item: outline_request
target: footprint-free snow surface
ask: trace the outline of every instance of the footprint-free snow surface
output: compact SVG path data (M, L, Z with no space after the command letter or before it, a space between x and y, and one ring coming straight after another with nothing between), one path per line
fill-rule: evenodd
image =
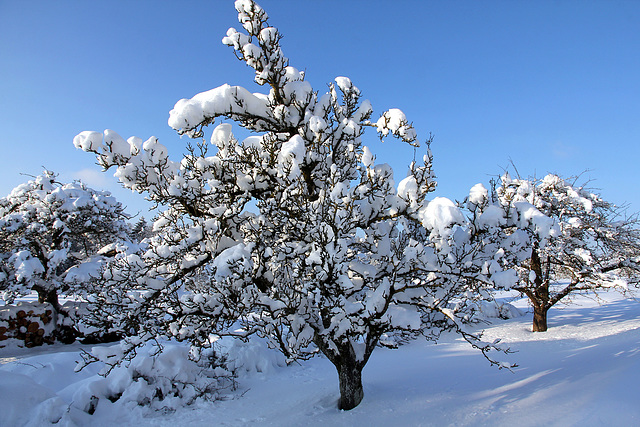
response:
M54 422L61 425L245 426L480 426L623 426L640 425L640 302L609 292L603 305L581 296L571 305L550 311L549 332L531 333L531 312L512 320L496 320L486 328L485 339L501 338L515 353L500 358L519 365L513 372L492 367L482 356L454 335L443 336L438 345L418 340L395 350L377 349L362 374L366 397L357 408L345 412L337 409L338 387L336 371L327 359L317 358L287 367L274 363L276 356L241 375L237 390L227 392L222 400L213 402L203 401L172 411L155 411L133 404L121 405L100 401L93 416L74 405L73 395L100 379L94 366L77 373L73 372L80 346L48 346L36 349L2 348L0 353L0 426L43 425ZM518 300L515 305L526 310L526 301Z

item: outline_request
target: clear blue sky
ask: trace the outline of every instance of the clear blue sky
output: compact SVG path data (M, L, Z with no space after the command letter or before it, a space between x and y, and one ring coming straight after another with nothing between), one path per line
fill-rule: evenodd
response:
M349 76L373 104L375 117L387 108L402 108L424 141L430 131L436 136L432 147L439 184L438 195L461 200L476 182L486 182L513 161L522 175L542 175L550 171L572 176L584 171L605 198L618 204L628 202L632 211L640 211L638 184L640 152L640 1L281 1L259 1L270 15L270 24L279 28L284 37L281 44L292 65L305 71L315 89L322 91L335 76ZM124 136L159 137L176 160L184 151L185 139L180 139L167 125L168 113L176 101L225 83L241 85L255 92L264 90L253 83L253 74L220 41L230 26L239 27L232 1L0 1L0 196L27 179L19 173L38 174L43 165L60 173L63 180L83 176L90 185L110 189L129 206L131 214L144 207L139 198L117 187L111 173L99 175L93 156L74 149L72 139L79 131L112 129ZM377 143L374 132L365 137L380 162L390 162L399 181L414 153L394 142Z

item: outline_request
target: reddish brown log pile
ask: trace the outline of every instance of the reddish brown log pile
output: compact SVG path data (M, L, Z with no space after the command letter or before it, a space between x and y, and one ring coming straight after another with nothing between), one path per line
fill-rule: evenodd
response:
M55 329L53 314L53 308L48 304L24 303L17 306L10 306L0 307L0 347L2 346L2 342L12 338L22 341L26 347L32 347L41 345L45 343L49 344L53 343L55 339L53 333Z

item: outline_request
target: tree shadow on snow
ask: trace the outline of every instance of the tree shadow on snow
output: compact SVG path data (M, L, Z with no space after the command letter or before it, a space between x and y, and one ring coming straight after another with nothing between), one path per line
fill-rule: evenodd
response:
M508 342L515 352L508 359L520 365L511 372L492 367L479 353L458 342L447 342L436 345L415 343L397 353L390 351L375 353L364 373L365 387L364 409L377 411L376 418L382 425L401 415L404 421L425 425L491 425L513 423L523 425L595 423L608 417L623 422L640 417L640 408L632 398L640 394L640 328L633 323L616 330L612 327L640 318L640 303L622 300L591 308L555 310L549 331L570 326L570 333L561 333L548 340L540 333L531 332L533 340ZM513 326L520 325L524 319L514 319ZM599 330L592 336L594 327Z

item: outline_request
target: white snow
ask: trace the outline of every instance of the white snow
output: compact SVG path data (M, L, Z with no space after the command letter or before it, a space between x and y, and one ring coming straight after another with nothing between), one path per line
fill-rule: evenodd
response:
M250 253L244 244L239 244L224 250L217 256L212 265L215 269L215 279L221 281L227 277L232 275L234 271L232 267L237 264L241 264L243 268L248 268L250 257Z
M192 129L207 119L213 117L234 112L239 112L246 113L260 117L268 117L266 100L258 94L252 94L242 87L225 84L224 85L196 95L190 99L183 99L177 102L174 108L170 112L169 125L177 130L183 129L188 130ZM79 140L76 146L79 146L85 140ZM243 107L238 107L238 103L242 103Z
M414 176L410 175L402 180L398 185L398 196L406 200L411 201L416 199L418 192L418 185L416 180Z
M501 208L495 205L490 205L486 207L486 208L478 218L478 224L481 226L496 227L505 223L504 212Z
M74 137L73 142L74 146L85 151L96 151L102 145L103 135L102 133L91 131L84 131Z
M361 160L365 167L371 167L374 163L375 157L371 151L368 146L363 146L363 152Z
M350 412L336 409L338 394L336 371L327 359L318 358L287 367L276 357L259 362L253 360L265 356L254 347L241 347L238 353L248 365L236 391L228 391L225 400L213 402L199 401L193 405L175 410L156 411L133 404L119 405L108 402L104 408L98 407L94 415L89 415L71 403L73 396L95 388L103 378L97 375L100 366L92 366L79 373L73 373L77 352L80 345L57 345L33 349L3 348L0 352L0 401L0 425L47 425L58 420L60 425L206 426L210 425L255 426L345 426L362 425L375 426L442 425L475 426L481 425L556 426L639 425L640 413L637 398L640 393L640 303L611 292L602 295L606 302L601 306L592 300L580 296L571 306L550 309L549 332L531 333L531 313L511 320L497 320L485 329L485 341L501 338L515 352L500 359L519 364L512 372L491 367L482 356L454 335L444 336L438 345L418 340L394 350L376 349L363 373L364 401ZM524 299L512 303L521 309L528 308Z
M519 225L522 229L530 226L542 240L544 240L559 233L559 228L552 218L549 217L540 212L536 207L525 201L515 202L514 205L519 214L520 220Z
M436 233L440 236L445 236L450 234L451 227L456 224L464 224L465 220L463 215L459 208L449 199L442 197L436 197L424 208L420 212L420 218L423 225L429 230Z
M290 140L284 143L278 156L278 165L280 174L284 176L288 176L289 179L293 179L300 174L299 164L303 162L305 157L306 151L304 140L298 135L294 135ZM289 168L289 174L284 172Z
M468 202L474 205L479 206L483 204L487 200L488 196L488 191L482 183L478 183L471 188L468 198Z
M399 109L393 108L383 113L376 123L377 129L378 132L385 136L391 131L395 135L408 142L414 141L417 138L415 130L408 122L405 114Z

